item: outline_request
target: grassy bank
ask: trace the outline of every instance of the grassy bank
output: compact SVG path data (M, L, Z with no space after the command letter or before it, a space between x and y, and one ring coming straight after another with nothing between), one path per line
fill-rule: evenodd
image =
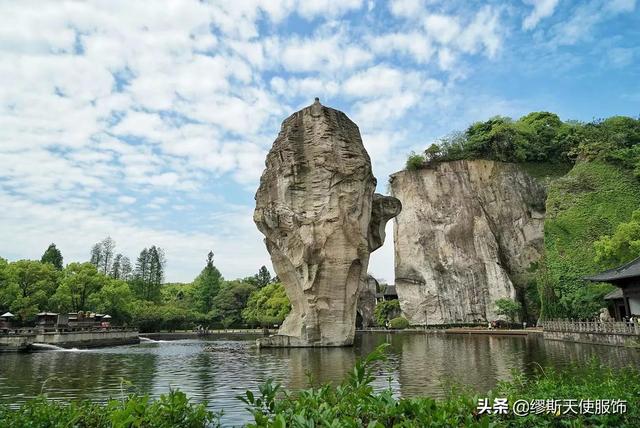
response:
M611 370L594 361L585 366L568 368L561 373L553 370L538 368L538 374L528 378L521 374L514 374L513 380L500 383L494 391L487 394L478 394L462 389L452 390L446 400L435 400L428 397L395 399L390 389L379 392L374 391L372 384L375 374L384 362L384 347L380 348L358 363L339 386L328 385L314 386L302 391L292 392L284 391L270 380L262 385L256 393L249 391L239 398L245 403L254 420L248 427L365 427L372 428L395 427L540 427L640 427L640 372L636 369ZM155 400L136 395L102 404L87 402L61 403L48 401L43 397L30 401L17 410L0 407L0 426L5 427L194 427L219 426L219 415L207 411L205 404L192 404L182 392L173 391ZM573 414L563 400L574 400L574 409L578 412L581 400L615 400L626 400L626 412L614 414ZM536 400L559 400L558 411L547 411L547 405L543 406L541 413L518 416L513 415L512 406L518 399L532 403ZM505 398L509 404L507 414L488 414L478 411L478 401L485 399L491 407L495 398Z

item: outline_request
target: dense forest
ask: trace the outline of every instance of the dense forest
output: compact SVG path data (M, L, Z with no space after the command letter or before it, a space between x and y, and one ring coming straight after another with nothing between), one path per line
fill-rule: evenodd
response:
M607 306L603 298L613 287L606 284L592 284L584 281L583 277L618 265L640 256L640 119L617 116L585 123L574 121L563 121L555 114L547 112L534 112L515 120L505 117L495 117L483 122L474 123L463 132L456 132L432 144L422 154L410 153L406 166L409 171L428 167L437 162L471 159L484 159L517 163L547 187L546 213L544 229L544 259L530 267L531 274L520 283L522 299L528 300L524 306L532 310L529 317L586 319L594 317L600 308Z
M116 324L135 326L145 331L184 329L200 325L205 328L228 327L256 327L281 323L291 308L283 288L263 265L254 276L229 281L225 280L214 264L214 252L208 252L202 272L190 283L163 283L166 260L164 250L154 245L142 250L134 262L116 251L116 242L109 237L91 247L88 262L63 264L63 255L54 243L50 245L39 260L20 260L11 263L0 257L0 313L7 310L17 315L17 323L30 324L39 311L53 311L59 313L83 311L110 314Z

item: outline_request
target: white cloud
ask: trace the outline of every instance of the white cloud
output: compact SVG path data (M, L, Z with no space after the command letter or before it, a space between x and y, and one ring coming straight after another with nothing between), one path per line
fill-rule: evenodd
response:
M408 18L414 18L420 15L424 10L424 0L392 0L389 4L389 8L392 14L399 17Z
M434 92L441 88L441 83L434 79L429 78L422 73L395 68L385 65L377 65L362 71L354 74L345 81L342 86L344 93L353 97L361 97L365 98L389 96L403 92L410 92L417 95L427 92Z
M212 225L204 232L182 232L140 224L128 215L117 219L111 209L105 207L100 210L72 207L65 203L43 204L31 202L0 193L0 205L4 208L2 225L0 229L0 253L4 255L15 254L19 257L39 258L50 242L55 242L63 254L66 264L75 261L86 261L91 245L108 235L116 241L116 250L134 259L144 246L157 245L165 249L167 258L167 280L172 281L191 281L203 267L205 254L212 248L216 254L216 263L226 278L240 277L257 270L261 265L271 266L260 236L251 219L252 208L225 206L226 213L206 220ZM150 215L143 220L149 221Z
M395 52L410 56L419 64L427 63L433 54L434 48L431 41L425 34L418 31L409 31L411 32L391 33L373 36L369 41L374 52L379 55L383 55L387 56Z
M118 197L118 202L128 205L132 204L136 202L136 198L134 197L123 195L125 196L122 196Z
M523 21L522 26L523 29L528 30L534 29L541 20L545 18L550 17L554 12L560 0L524 0L525 3L533 6L533 10L527 15Z
M456 17L436 14L431 14L424 17L423 24L426 31L434 40L442 44L448 44L455 40L461 33L462 29L458 20Z
M632 12L635 8L635 0L618 0L614 1L596 0L581 3L573 9L569 20L556 24L553 28L553 34L552 43L559 45L573 45L584 40L592 39L594 32L594 27L606 20L623 13Z
M454 129L490 111L504 114L513 104L477 97L471 106L456 86L475 71L470 63L478 55L498 61L509 32L515 30L511 16L523 16L532 29L550 13L551 2L538 2L532 10L514 14L511 8L416 0L400 0L383 7L360 0L261 0L203 2L194 0L159 0L153 3L125 1L40 1L3 2L0 8L0 82L0 152L0 254L36 258L53 239L64 246L66 260L85 260L89 245L110 233L130 256L153 242L168 249L171 279L190 279L201 269L202 256L213 246L228 277L245 276L267 261L261 239L251 220L252 197L267 152L284 118L319 95L324 104L341 108L358 123L382 188L387 174L401 167L408 150L422 147L425 130L435 122ZM587 38L598 22L635 9L634 0L594 1L576 6L569 21L548 33L559 43L569 44ZM637 57L629 47L611 46L607 58L611 66L628 67ZM239 206L230 206L228 200L241 201Z
M312 38L293 38L282 43L279 55L282 66L287 70L293 72L301 72L346 71L367 63L373 58L372 54L364 49L347 41L340 34L332 36L319 36Z
M297 13L306 18L312 18L320 16L329 17L336 17L341 16L348 12L349 12L362 8L362 0L316 0L312 1L302 0L298 4L297 9Z
M635 10L636 0L611 0L605 3L605 7L610 11L614 13L631 12Z
M465 28L456 41L458 46L465 52L470 53L476 53L482 48L486 49L486 53L490 58L496 55L502 43L501 28L499 20L500 11L489 6L485 6L475 15L473 19Z

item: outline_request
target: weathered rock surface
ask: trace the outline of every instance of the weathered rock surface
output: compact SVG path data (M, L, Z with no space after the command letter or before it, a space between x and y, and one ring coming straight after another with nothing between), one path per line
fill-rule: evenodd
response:
M362 284L359 293L357 305L357 313L356 318L360 323L360 327L366 328L375 326L374 312L376 304L376 293L379 285L377 280L373 276L368 275L364 284ZM356 325L358 328L358 322L357 320Z
M482 322L500 318L495 312L495 301L500 298L515 298L514 282L542 255L545 190L539 183L516 165L482 160L437 163L426 169L399 172L391 176L391 194L402 201L403 211L394 221L396 287L403 314L412 325Z
M366 282L370 252L381 246L384 239L384 223L400 212L400 202L393 198L374 194L376 180L372 173L370 159L362 143L358 127L342 112L322 106L317 99L314 104L295 113L283 122L281 130L268 155L257 193L254 220L258 228L265 236L265 242L277 274L283 283L292 305L292 310L276 335L258 340L260 346L343 346L352 344L355 331L356 306L360 287Z

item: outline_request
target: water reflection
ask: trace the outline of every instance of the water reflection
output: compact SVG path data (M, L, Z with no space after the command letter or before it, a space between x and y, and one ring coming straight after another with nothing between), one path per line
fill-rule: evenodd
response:
M512 370L516 369L531 373L535 365L563 367L572 362L583 363L595 356L608 365L615 367L627 365L640 366L640 352L633 349L549 341L536 337L474 336L413 333L368 333L357 335L354 348L296 349L257 349L253 346L255 337L231 336L219 337L212 341L191 340L157 343L146 342L139 345L74 352L56 351L27 354L0 354L0 402L15 405L44 391L51 397L60 399L83 398L98 400L120 396L123 379L132 382L138 391L156 396L178 386L196 401L207 401L213 410L225 409L224 424L239 424L249 420L243 404L234 398L248 389L256 390L260 383L271 377L288 389L299 389L309 386L309 375L317 383L340 382L351 369L359 356L364 356L381 343L389 343L388 362L377 368L376 388L391 387L395 394L405 396L427 395L440 398L445 394L449 383L468 385L482 393L494 387L499 380L509 379ZM211 351L204 351L206 345Z

